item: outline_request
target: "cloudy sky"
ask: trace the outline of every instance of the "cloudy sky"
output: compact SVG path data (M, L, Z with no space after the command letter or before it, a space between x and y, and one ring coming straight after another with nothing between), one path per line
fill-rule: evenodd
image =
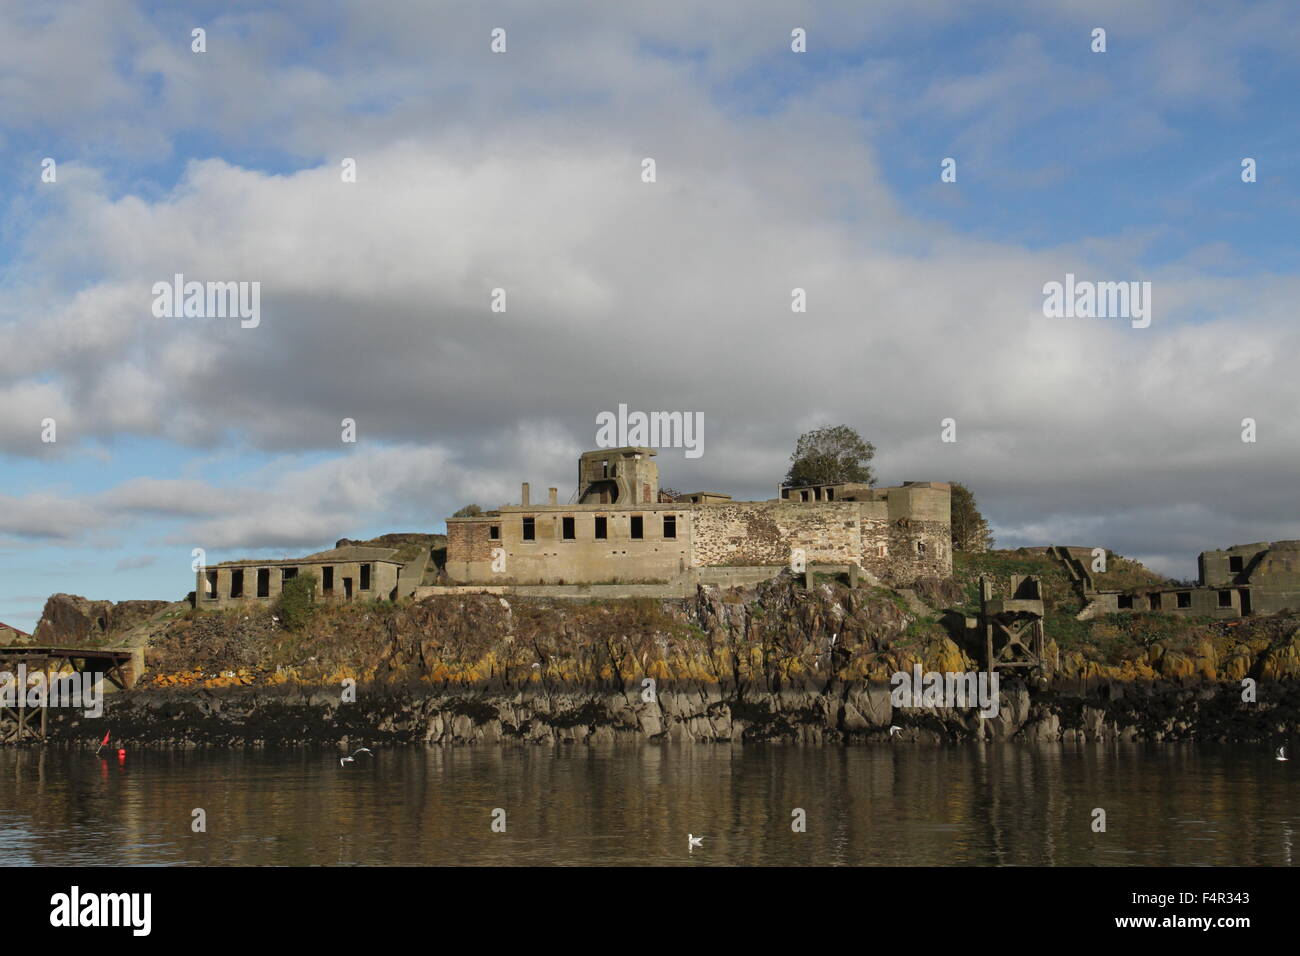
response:
M189 557L286 556L389 530L439 531L455 507L517 500L519 480L574 490L577 453L594 445L596 413L619 406L703 413L704 457L659 454L665 484L770 498L801 430L847 422L876 444L879 481L960 479L974 490L1001 544L1099 544L1189 577L1203 548L1298 536L1297 217L1300 212L1300 22L1291 3L1090 0L802 2L795 0L623 3L324 0L277 2L54 2L0 4L0 606L0 620L30 630L47 594L178 599L193 587ZM1152 320L1044 317L1043 285L1065 278L1152 283ZM260 282L260 320L155 317L153 284L181 273L189 280ZM806 289L807 312L791 312L791 289ZM940 441L942 419L957 420L957 442ZM1257 420L1257 442L1241 441L1243 418ZM806 30L807 53L791 51L793 29ZM357 442L341 441L343 418L356 420ZM940 181L946 157L956 160L957 182ZM491 311L494 288L506 289L506 312ZM1257 182L1241 181L1246 157L1256 160ZM206 53L192 51L194 28L206 30ZM505 29L506 52L492 52L493 29ZM1106 29L1106 52L1092 52L1096 27ZM656 182L642 181L644 158L655 159Z

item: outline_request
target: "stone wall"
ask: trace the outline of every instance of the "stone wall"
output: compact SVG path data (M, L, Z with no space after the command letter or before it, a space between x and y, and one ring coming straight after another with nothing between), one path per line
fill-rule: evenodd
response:
M798 503L785 501L768 501L705 505L698 507L695 516L695 546L691 562L694 567L721 565L789 565L793 548L804 549L807 562L842 563L859 560L861 548L859 529L859 505L851 502Z
M951 577L952 565L950 526L948 522L926 521L908 518L901 518L885 522L865 522L863 531L864 549L861 563L865 570L889 584L909 584L919 577Z
M660 503L624 507L583 504L564 506L506 507L487 515L448 520L447 574L453 582L496 585L543 585L593 583L658 583L671 581L685 570L729 566L789 566L794 549L801 549L808 564L858 564L885 583L909 585L919 577L951 577L949 486L929 484L877 490L869 500L803 502L781 499L754 502ZM505 570L492 570L492 552L498 547L504 552ZM676 516L675 538L664 537L664 516ZM641 518L643 537L631 537L632 518ZM532 520L534 539L523 539L523 521ZM604 519L607 537L595 538L596 520ZM567 522L572 524L575 535L567 540L562 534ZM489 538L494 526L499 537Z
M804 549L807 563L857 564L886 584L910 584L919 577L951 577L950 523L945 519L924 520L906 514L890 519L884 502L799 502L773 501L703 506L696 511L693 566L728 565L789 565L793 548Z

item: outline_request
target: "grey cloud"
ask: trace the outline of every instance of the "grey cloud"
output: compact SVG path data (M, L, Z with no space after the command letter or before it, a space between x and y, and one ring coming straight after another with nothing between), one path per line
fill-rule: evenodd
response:
M120 3L121 20L103 26L143 73L161 77L162 116L208 116L211 134L257 138L311 162L301 173L271 177L216 159L192 164L177 190L162 196L125 195L86 163L71 163L49 216L34 225L0 339L6 413L0 421L0 449L34 455L30 419L47 407L78 423L79 438L158 437L204 449L245 441L274 454L301 489L266 473L255 483L219 488L201 480L132 482L90 501L13 498L0 532L48 538L150 514L176 523L176 541L215 547L307 547L383 515L433 526L451 504L514 500L519 479L571 487L576 452L592 444L595 413L618 406L704 412L707 454L697 463L665 451L660 466L673 487L770 496L799 430L845 420L878 444L882 479L957 478L971 484L1007 539L1093 533L1166 555L1216 535L1239 540L1288 510L1297 432L1291 281L1212 279L1173 263L1153 277L1160 313L1149 331L1093 320L1045 320L1038 311L1042 283L1071 271L1112 276L1149 237L1125 236L1041 252L963 239L909 217L893 199L872 146L834 119L859 103L842 86L813 84L770 117L719 104L710 83L736 77L785 41L793 13L776 2L695 14L683 3L580 12L578 6L507 5L512 53L494 61L486 51L487 13L452 22L425 3L345 4L349 41L288 66L274 57L294 36L289 18L244 10L214 22L207 62L176 40L177 17L148 22ZM997 107L994 123L966 131L972 150L1017 131L1023 100L1053 66L1040 44L1023 38L1024 57L953 100L953 77L938 77L913 108L974 116ZM175 274L262 282L262 326L250 331L220 320L154 320L149 286ZM95 92L52 86L53 122L104 112L92 139L139 118L146 101L138 84L93 58L80 78L105 80ZM851 4L800 8L816 43L847 45L906 15L907 3L854 17ZM1255 42L1233 26L1207 78L1179 76L1121 120L1133 128L1238 68L1232 53ZM1161 48L1161 17L1108 9L1143 42L1185 57L1215 26L1187 27ZM910 78L884 51L859 68L896 93ZM1261 420L1260 444L1243 447L1235 434L1244 415ZM1086 86L1043 99L1057 111L1098 93ZM363 443L353 450L338 441L341 418L356 418ZM340 464L300 469L296 454L335 451ZM660 182L648 187L636 177L642 155L658 159ZM938 443L939 419L958 418L959 444ZM90 262L98 279L79 291L63 281ZM358 157L359 183L339 183L340 157ZM792 287L808 289L810 313L789 312ZM490 313L488 293L506 287L510 311ZM703 76L678 52L706 48ZM22 68L26 91L43 77L34 58ZM12 124L39 122L27 95ZM1178 325L1178 317L1209 308L1210 321ZM480 47L465 43L460 28L482 32ZM229 42L254 24L250 43Z

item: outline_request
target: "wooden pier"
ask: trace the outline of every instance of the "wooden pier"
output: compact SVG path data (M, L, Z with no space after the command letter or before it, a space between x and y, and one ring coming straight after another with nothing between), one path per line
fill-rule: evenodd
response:
M120 690L126 689L128 681L127 667L134 657L131 651L78 648L66 648L23 645L0 646L0 671L17 675L24 664L27 673L39 672L61 676L69 676L87 673L100 676ZM26 706L26 688L18 688L15 681L18 706L0 705L0 718L12 719L13 727L0 727L0 744L19 743L27 738L45 742L48 720L48 687L45 700L39 708Z

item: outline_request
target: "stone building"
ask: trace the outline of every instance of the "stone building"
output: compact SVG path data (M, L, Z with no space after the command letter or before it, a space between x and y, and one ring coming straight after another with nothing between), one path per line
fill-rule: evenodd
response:
M923 576L951 577L950 486L939 482L908 482L898 487L874 488L859 484L779 489L777 498L764 501L735 501L720 492L698 492L663 501L654 449L630 446L584 453L579 460L578 488L570 503L560 504L556 488L549 488L546 504L532 502L528 483L523 484L520 503L470 517L447 519L446 576L456 584L539 585L622 583L658 584L679 581L701 568L788 566L796 549L808 564L854 565L888 584L906 585Z

